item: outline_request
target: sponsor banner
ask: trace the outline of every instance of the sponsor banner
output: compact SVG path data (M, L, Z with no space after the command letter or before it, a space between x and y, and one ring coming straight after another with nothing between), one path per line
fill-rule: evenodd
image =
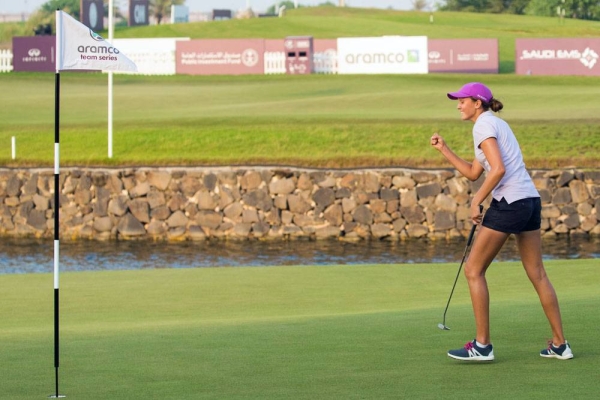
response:
M149 0L129 0L129 11L128 26L134 26L149 25Z
M80 5L80 21L86 26L96 32L100 31L104 29L104 4L103 0L81 0Z
M265 39L264 42L265 48L265 52L283 52L284 50L284 39Z
M315 53L332 53L337 54L337 39L313 39L313 49ZM265 52L285 52L285 39L265 39Z
M424 74L428 73L427 36L386 36L384 37L344 38L337 39L338 61L338 73L343 74Z
M580 38L564 39L558 38L556 39L516 39L516 73L522 75L573 75L596 76L600 75L600 66L598 62L600 54L600 38Z
M14 71L47 72L55 72L55 50L56 36L31 36L29 37L13 37L12 47L13 51L13 63Z
M180 41L176 43L176 72L180 74L203 75L217 75L264 74L264 58L265 44L263 39L198 39L200 40Z
M174 75L176 72L176 63L175 58L176 46L176 42L189 40L189 38L151 38L149 39L114 39L113 44L130 58L137 66L139 74L152 75Z
M429 39L428 44L428 60L430 73L499 73L498 39Z
M314 39L313 43L314 47L314 53L328 53L337 54L337 39Z

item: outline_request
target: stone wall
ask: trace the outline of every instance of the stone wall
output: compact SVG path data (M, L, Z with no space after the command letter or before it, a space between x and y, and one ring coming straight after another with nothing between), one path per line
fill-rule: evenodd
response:
M101 240L114 239L199 240L213 238L250 239L336 238L344 240L379 239L396 240L415 237L448 238L467 235L471 225L468 219L470 198L482 181L470 182L453 170L381 169L332 171L282 168L193 168L65 169L60 174L61 199L60 234L62 239L88 238ZM600 171L565 170L530 171L543 202L542 229L544 235L600 235ZM0 235L53 237L54 174L52 170L34 169L11 170L4 169L0 171Z

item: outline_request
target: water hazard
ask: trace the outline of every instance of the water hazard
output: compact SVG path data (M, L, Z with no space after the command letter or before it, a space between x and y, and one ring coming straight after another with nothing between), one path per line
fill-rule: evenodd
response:
M350 242L328 241L287 241L283 242L241 241L217 241L176 243L154 242L92 241L60 242L60 270L67 271L121 270L164 268L190 268L244 266L304 265L334 265L460 262L466 243L466 239L442 240L413 239L405 242L373 241ZM0 242L0 274L29 273L47 273L53 271L53 240L3 238ZM575 237L543 240L544 259L557 259L600 258L600 238ZM497 257L498 261L519 260L515 241L510 239Z

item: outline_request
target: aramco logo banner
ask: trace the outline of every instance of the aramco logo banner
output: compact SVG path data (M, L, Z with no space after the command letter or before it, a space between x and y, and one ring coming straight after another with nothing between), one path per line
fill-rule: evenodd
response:
M225 75L258 74L264 74L264 63L265 41L261 39L198 39L200 40L180 41L176 43L176 74L207 75Z
M384 37L344 38L338 38L337 44L338 58L338 74L424 74L428 73L428 42L426 36L386 36Z
M555 39L516 39L516 73L523 75L571 75L594 76L600 75L600 38L557 38Z

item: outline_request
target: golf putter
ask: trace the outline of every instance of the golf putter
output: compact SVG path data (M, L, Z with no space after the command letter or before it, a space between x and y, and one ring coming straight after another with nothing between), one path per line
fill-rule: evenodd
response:
M470 247L478 224L474 224L471 229L463 255L451 292L443 315L443 323L438 324L438 328L442 330L451 330L445 323L446 319L446 314L454 291L464 262L466 258L468 251ZM483 206L480 205L480 213L483 213Z

